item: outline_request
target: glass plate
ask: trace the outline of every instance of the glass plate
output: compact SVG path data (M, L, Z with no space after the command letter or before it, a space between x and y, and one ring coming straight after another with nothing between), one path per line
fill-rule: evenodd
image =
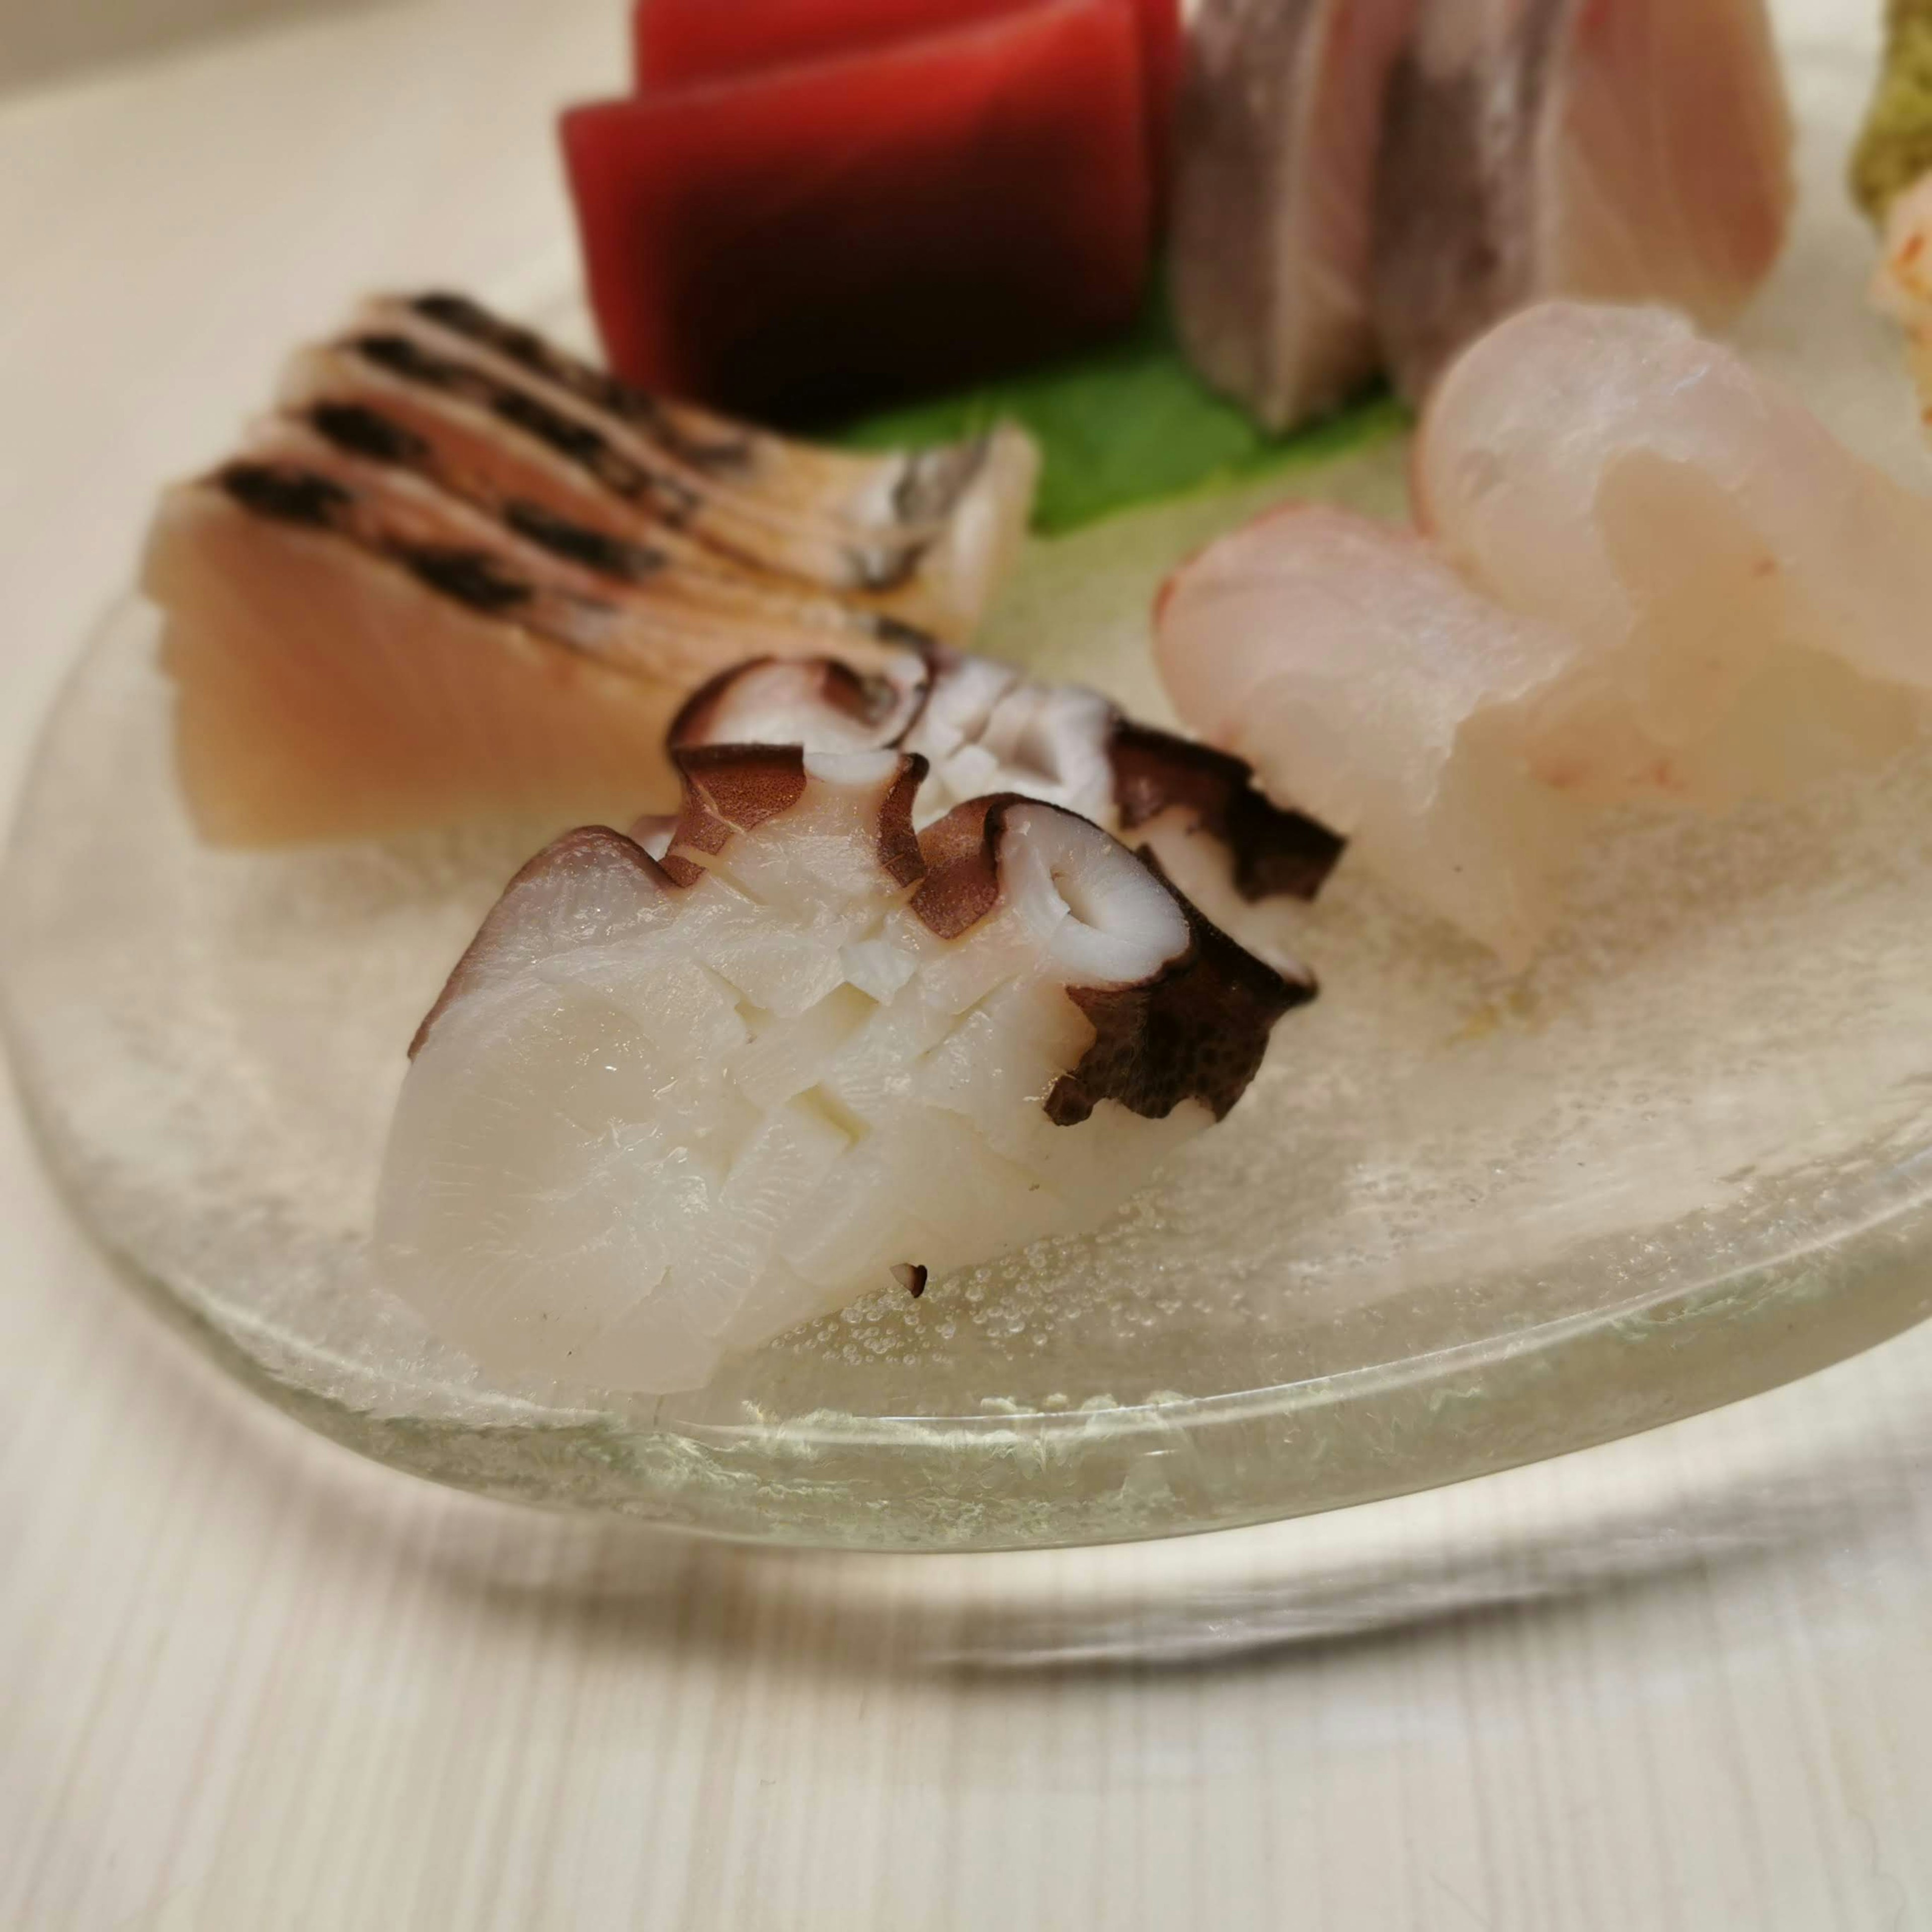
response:
M316 1428L382 1461L464 1487L754 1539L882 1549L1010 1548L1156 1536L1310 1512L1462 1478L1624 1435L1775 1385L1892 1335L1932 1311L1932 752L1774 811L1612 827L1582 868L1558 944L1519 981L1345 866L1300 934L1327 990L1281 1029L1267 1070L1243 1106L1100 1230L936 1283L919 1303L891 1292L782 1339L700 1394L657 1400L490 1382L386 1293L365 1267L363 1237L404 1042L501 882L550 828L532 825L276 855L214 854L195 842L175 797L152 614L130 599L104 623L46 730L7 867L0 987L22 1089L52 1165L90 1227L235 1374ZM1395 442L1284 478L1126 515L1030 550L986 644L1053 674L1101 683L1157 716L1144 631L1149 594L1166 568L1202 538L1286 494L1396 508L1402 452ZM1866 453L1911 474L1922 464L1897 345L1862 306L1871 242L1843 202L1838 176L1867 77L1861 63L1820 49L1796 60L1808 197L1792 256L1744 334Z

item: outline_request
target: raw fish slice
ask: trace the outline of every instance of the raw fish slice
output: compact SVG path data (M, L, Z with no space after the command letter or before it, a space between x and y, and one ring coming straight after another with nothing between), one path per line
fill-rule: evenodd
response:
M1183 719L1213 743L1248 760L1270 796L1292 796L1348 838L1351 853L1394 887L1454 922L1516 966L1528 961L1554 914L1562 870L1582 833L1583 819L1571 802L1531 777L1524 755L1541 701L1582 659L1582 647L1562 632L1487 604L1415 538L1331 508L1290 506L1214 542L1169 579L1157 606L1156 656L1163 682Z
M700 1386L724 1359L891 1282L912 1283L1103 1216L1172 1150L1227 1112L1255 1074L1275 1020L1308 996L1238 950L1096 827L1050 806L1016 799L976 800L916 838L910 815L922 761L888 751L835 756L728 746L685 752L686 805L662 866L618 833L590 828L559 840L513 880L419 1031L386 1155L374 1246L383 1280L492 1373L658 1394ZM890 984L851 977L845 962L870 945L905 962Z
M465 401L578 461L600 483L744 560L844 592L869 596L908 620L958 638L974 628L1025 530L1037 474L1038 453L1022 430L1004 424L965 443L880 458L819 451L690 409L667 412L646 398L467 305L435 297L374 302L362 310L344 346L404 380ZM464 312L478 320L466 330L452 324Z
M464 554L435 547L412 560L381 555L332 529L332 500L263 467L241 485L250 503L220 482L177 486L164 496L148 542L143 586L167 614L161 658L175 684L177 770L198 830L214 843L242 844L372 836L476 817L530 815L541 823L628 815L664 800L662 736L678 702L678 688L632 674L524 622L514 588Z
M865 670L832 660L754 661L718 676L695 694L671 727L672 744L794 743L814 752L892 747L920 754L932 768L915 810L920 825L986 791L1016 792L1076 812L1157 861L1166 876L1217 925L1289 977L1306 978L1292 952L1294 918L1281 899L1312 898L1340 855L1342 843L1324 826L1262 796L1240 760L1124 718L1109 700L1082 687L1045 686L990 659L945 651L926 658L905 652Z
M1384 350L1403 394L1419 402L1454 352L1510 311L1552 295L1671 304L1712 328L1728 322L1763 280L1780 251L1791 204L1791 122L1763 0L1436 0L1395 71L1376 195L1373 307Z
M1416 0L1204 0L1191 31L1192 62L1178 111L1171 272L1176 320L1190 358L1210 382L1241 400L1264 424L1282 430L1342 403L1376 374L1376 349L1368 310L1372 211L1385 84L1416 12Z
M1466 354L1439 387L1419 432L1413 472L1418 518L1472 583L1514 610L1564 627L1588 646L1576 678L1554 698L1539 731L1538 771L1591 800L1660 800L1722 807L1748 795L1780 796L1820 772L1886 755L1912 736L1932 677L1932 506L1850 454L1793 396L1666 312L1552 303L1510 320Z

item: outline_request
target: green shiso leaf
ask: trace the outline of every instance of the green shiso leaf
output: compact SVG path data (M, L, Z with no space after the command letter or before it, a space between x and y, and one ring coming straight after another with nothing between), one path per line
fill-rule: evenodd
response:
M917 446L976 434L1002 416L1019 421L1040 442L1045 462L1033 526L1045 536L1068 532L1124 508L1254 477L1274 469L1340 453L1372 440L1407 420L1399 404L1378 394L1311 427L1284 436L1258 428L1238 406L1210 392L1190 369L1175 340L1164 299L1157 296L1131 333L1094 351L952 395L899 406L847 426L841 439L856 448Z

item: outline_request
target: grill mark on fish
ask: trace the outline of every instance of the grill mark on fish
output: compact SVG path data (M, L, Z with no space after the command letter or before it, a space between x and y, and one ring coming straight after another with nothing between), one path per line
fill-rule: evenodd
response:
M686 431L656 398L556 348L536 334L502 319L469 298L442 291L412 298L407 306L425 319L496 353L579 399L649 434L674 454L712 474L740 472L752 465L754 442L750 432L716 440L696 438Z
M676 528L688 520L700 505L698 493L676 478L648 470L614 448L602 430L549 406L539 398L471 366L437 356L410 338L400 334L376 332L352 336L344 346L350 352L392 375L477 405L509 427L532 437L588 474L610 493L631 503L648 499L656 512Z
M332 444L350 453L376 461L422 468L432 454L427 440L374 410L362 404L326 403L317 404L306 416L309 424Z
M716 495L676 472L632 458L601 429L475 362L442 354L399 330L375 328L354 333L336 346L395 376L470 403L566 459L627 504L646 504L658 520L674 529L692 528L707 546L740 565L772 568L765 547L780 537L783 519L762 538L729 537L722 531L743 520L762 526L766 514L751 506L751 492L734 508L728 484ZM928 554L949 534L942 514L920 524L914 534L874 544L840 544L827 558L837 574L790 565L780 566L781 574L833 590L890 595L914 582ZM915 455L892 492L896 503L910 482L907 507L925 507L919 477L946 472L958 452L944 450ZM489 353L506 356L500 345L472 332L462 338ZM666 438L655 438L669 462L682 460L684 453ZM404 311L434 322L418 300L399 304ZM961 480L954 496L963 491L970 475Z
M902 645L929 658L940 649L937 638L929 632L885 613L860 614L864 628L880 641Z
M584 625L616 618L614 606L532 583L482 545L421 542L400 536L352 490L334 479L290 464L238 461L226 465L211 479L233 502L266 520L335 536L366 555L402 568L423 586L478 614L500 618L513 613L524 627L573 650L598 656L584 634Z
M484 549L460 546L430 545L395 545L391 552L421 581L471 608L488 614L497 615L531 603L536 593L532 586L512 576Z
M354 502L351 492L329 478L284 466L238 461L226 465L217 474L216 481L231 498L250 512L276 521L316 530L342 530Z
M888 614L855 607L820 585L778 577L695 532L674 532L658 518L654 526L662 541L642 540L626 531L618 516L600 524L594 509L527 494L528 457L514 459L506 470L464 446L489 440L489 432L467 428L437 400L433 387L398 400L386 389L377 403L362 400L363 378L352 368L314 400L305 398L290 410L289 421L313 430L332 448L359 460L401 468L557 558L634 589L661 581L710 611L736 614L753 626L828 629L928 653L938 646L931 634ZM278 453L300 464L297 450Z
M664 568L669 560L662 550L627 541L573 521L532 502L514 499L502 506L503 520L518 534L558 556L598 572L632 583L640 583Z

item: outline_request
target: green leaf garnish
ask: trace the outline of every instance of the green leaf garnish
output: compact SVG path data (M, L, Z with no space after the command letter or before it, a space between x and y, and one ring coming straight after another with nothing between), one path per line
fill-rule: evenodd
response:
M1342 453L1375 440L1408 421L1400 404L1379 392L1306 429L1273 436L1200 382L1180 352L1163 296L1158 292L1132 332L1095 350L954 394L896 406L848 426L840 439L857 448L920 446L977 434L1003 416L1019 421L1040 442L1045 460L1033 526L1043 535L1063 534L1124 508L1256 477L1270 471Z

